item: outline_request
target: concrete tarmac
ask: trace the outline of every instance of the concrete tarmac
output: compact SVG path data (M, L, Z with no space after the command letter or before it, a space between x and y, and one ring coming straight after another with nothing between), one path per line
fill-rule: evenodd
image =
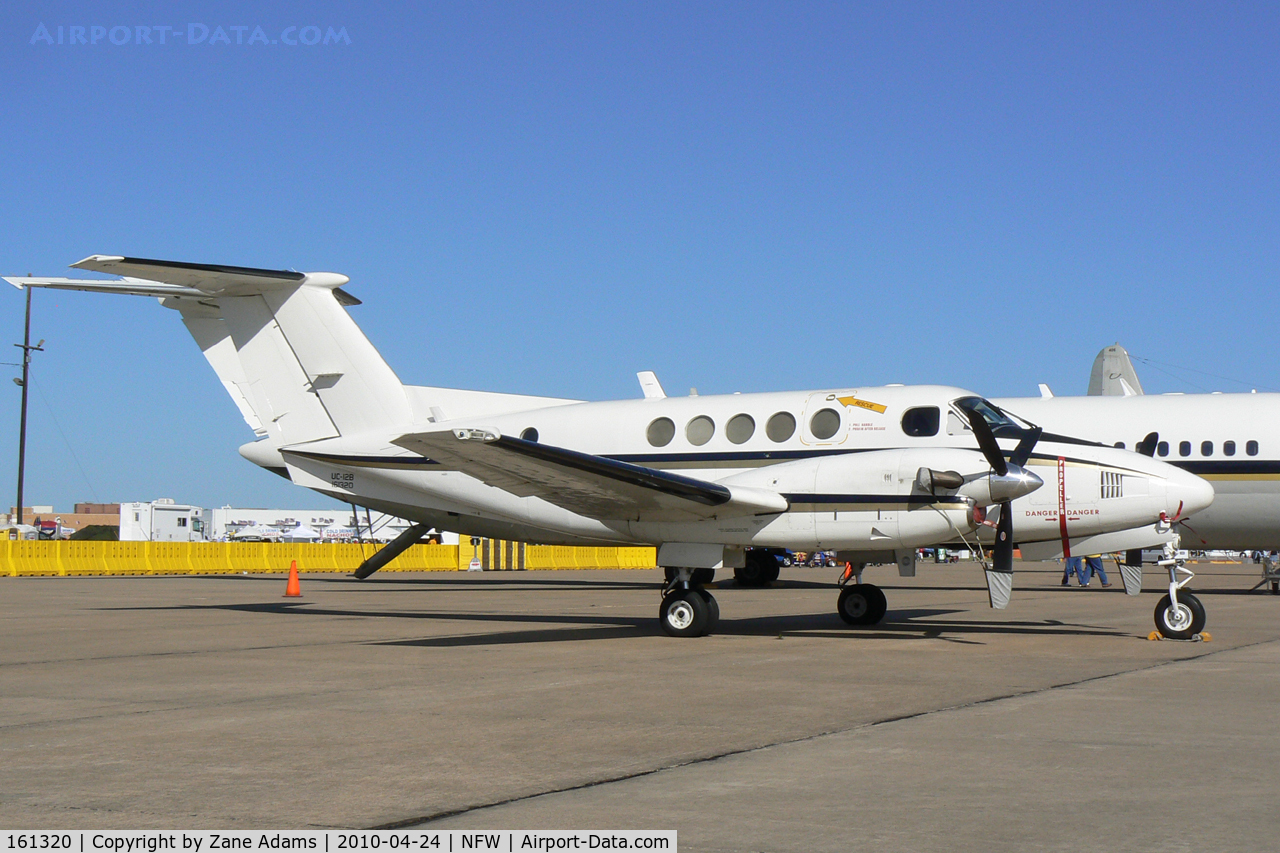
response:
M1148 642L1160 578L1149 571L1146 594L1132 599L1114 589L1063 587L1053 564L1020 564L1011 608L991 612L977 565L921 566L919 578L899 579L891 566L867 572L888 594L890 614L874 629L848 629L835 614L834 569L793 569L775 589L719 588L722 621L714 637L670 639L657 629L657 571L389 574L362 583L335 575L304 575L302 599L285 599L283 576L0 579L0 826L8 828L277 828L360 827L677 829L682 850L1261 850L1280 846L1274 792L1279 791L1280 597L1247 591L1261 578L1256 566L1195 564L1197 592L1207 607L1210 643Z

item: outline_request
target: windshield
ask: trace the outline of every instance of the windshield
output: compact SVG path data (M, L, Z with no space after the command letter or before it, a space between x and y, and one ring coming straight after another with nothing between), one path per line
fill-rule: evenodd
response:
M962 412L972 412L981 416L991 428L994 435L998 437L1004 435L1015 436L1020 435L1023 430L1019 425L1000 409L988 401L980 397L973 396L956 399L952 404Z

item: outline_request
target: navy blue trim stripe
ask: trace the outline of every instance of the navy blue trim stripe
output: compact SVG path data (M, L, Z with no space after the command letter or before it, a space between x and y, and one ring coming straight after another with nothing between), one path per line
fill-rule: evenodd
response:
M962 496L938 496L918 494L826 494L784 493L783 497L791 504L835 504L864 505L894 503L904 504L915 503L967 504L967 499Z

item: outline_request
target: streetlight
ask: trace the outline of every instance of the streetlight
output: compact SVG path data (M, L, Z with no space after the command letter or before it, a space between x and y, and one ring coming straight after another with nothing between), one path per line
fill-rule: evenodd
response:
M20 439L17 481L17 525L23 524L23 495L25 456L25 447L30 360L32 351L43 351L44 338L34 347L29 343L30 329L32 289L29 285L26 289L26 306L23 344L14 344L23 350L22 371L22 378L14 380L22 389L20 424Z

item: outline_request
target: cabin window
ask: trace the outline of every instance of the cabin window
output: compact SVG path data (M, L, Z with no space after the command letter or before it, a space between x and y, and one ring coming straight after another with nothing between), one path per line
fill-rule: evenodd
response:
M752 417L746 414L737 414L726 423L725 434L732 444L743 444L753 436L755 428L755 423Z
M810 421L810 430L813 436L820 440L830 439L838 432L840 425L840 414L832 409L822 409L813 415Z
M1157 454L1162 457L1167 457L1169 454L1169 445L1167 441L1160 441L1157 446Z
M787 412L778 412L769 418L766 427L766 435L774 442L785 442L793 436L797 425L795 417Z
M663 417L651 422L647 429L647 439L652 446L659 447L665 446L671 442L675 433L675 425L671 419Z
M1212 441L1202 441L1200 449L1201 455L1207 457L1213 455L1214 447Z
M1259 452L1259 443L1255 440L1251 440L1246 443L1246 454L1250 456L1257 456Z
M1227 456L1234 456L1236 451L1236 442L1228 440L1223 443L1223 453Z
M901 422L903 431L907 436L924 437L937 435L940 425L940 409L936 407L919 407L909 409L903 414Z
M1121 449L1125 449L1125 442L1119 441L1114 444L1115 448Z
M714 423L710 417L703 415L696 417L689 421L686 427L686 436L689 442L696 446L705 445L714 435L715 427Z
M522 431L520 435L520 438L527 441L536 443L539 439L539 433L537 429L533 427L529 427Z
M1181 441L1179 444L1179 452L1180 456L1186 457L1191 455L1191 443L1188 441Z

